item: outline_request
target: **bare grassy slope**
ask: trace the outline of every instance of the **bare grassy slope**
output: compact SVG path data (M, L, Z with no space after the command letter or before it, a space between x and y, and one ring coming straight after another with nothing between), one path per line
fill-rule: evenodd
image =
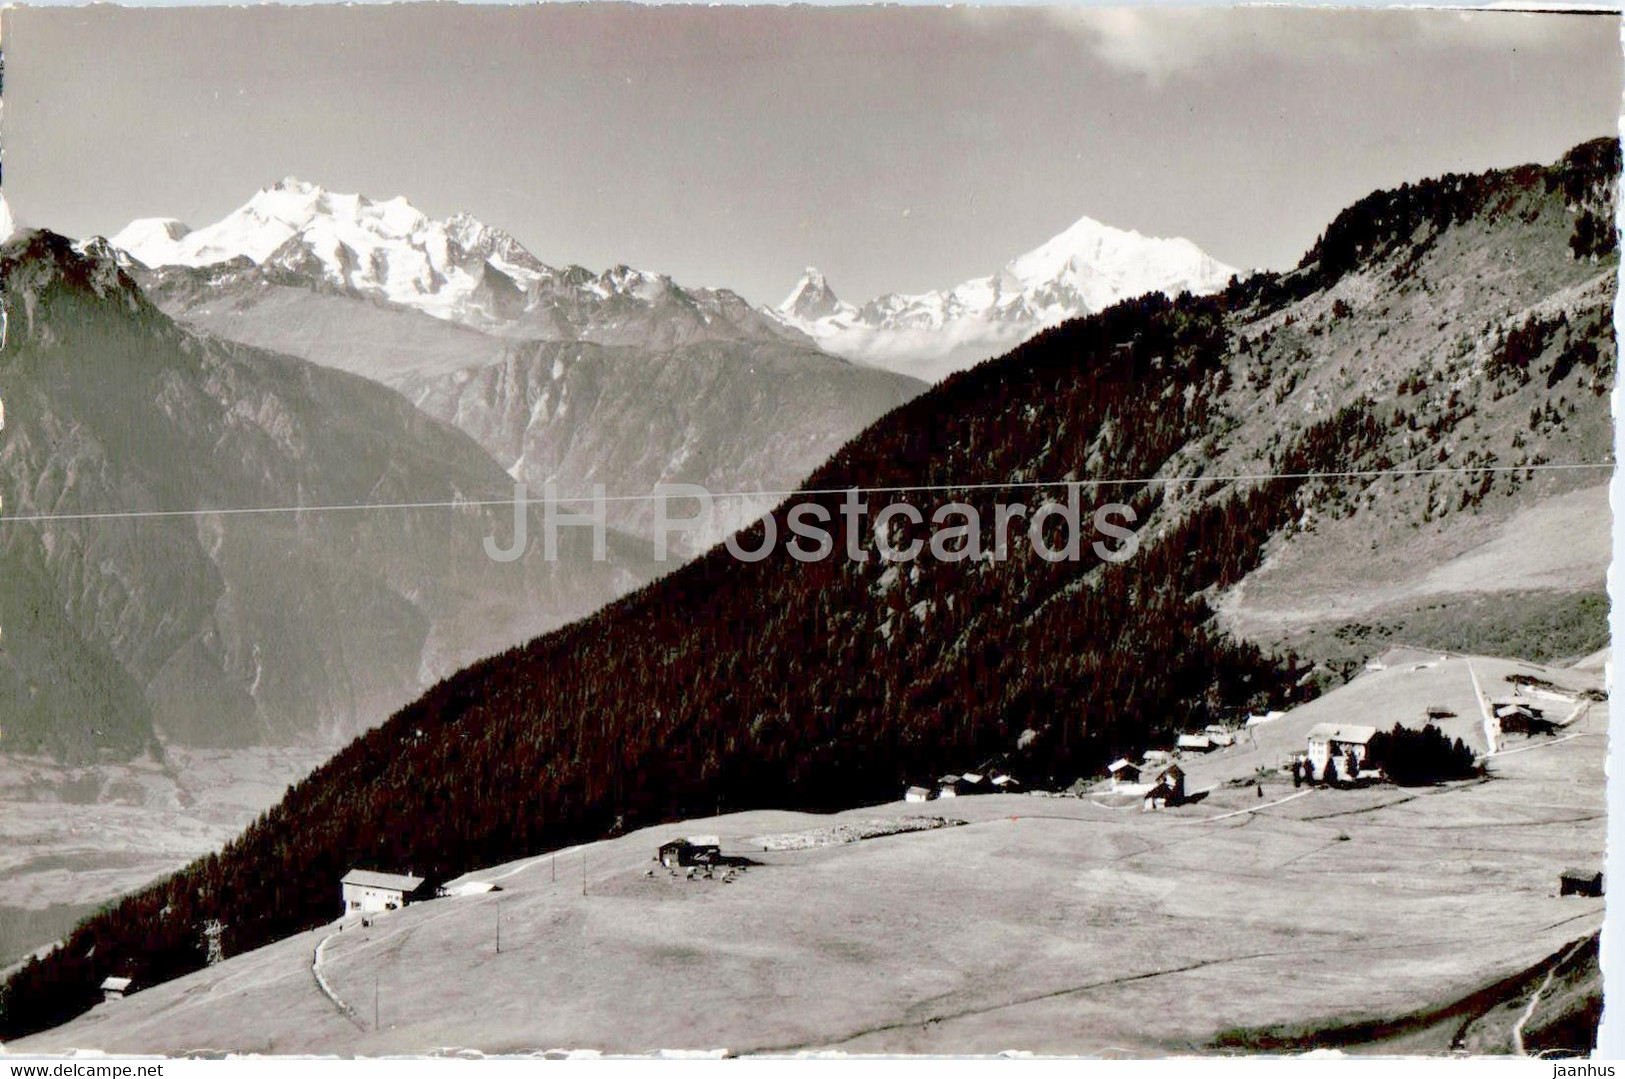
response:
M1292 427L1347 402L1364 399L1396 413L1385 446L1397 469L1458 470L1442 474L1351 479L1336 486L1306 524L1272 543L1268 561L1224 599L1226 625L1254 639L1294 645L1315 627L1406 613L1419 601L1460 603L1486 592L1601 593L1610 549L1605 468L1552 470L1543 466L1609 463L1613 435L1606 399L1614 371L1611 319L1618 257L1580 258L1552 239L1570 231L1576 208L1529 176L1513 178L1481 212L1443 228L1424 224L1409 240L1342 277L1333 287L1239 327L1244 354L1238 367L1232 421L1213 471L1258 471L1266 448Z
M1088 1054L1201 1050L1224 1030L1286 1025L1309 1031L1429 1010L1532 967L1600 926L1602 901L1555 896L1559 868L1598 861L1603 847L1605 716L1598 708L1564 740L1536 739L1492 760L1489 779L1434 788L1297 792L1279 776L1265 781L1265 797L1224 781L1253 770L1244 747L1192 767L1193 777L1221 785L1201 802L1151 816L1091 799L986 796L923 807L894 802L835 819L946 812L968 825L793 852L749 848L748 838L830 822L830 818L763 810L671 825L471 874L504 890L417 906L333 936L323 952L323 975L356 1015L350 1019L318 991L309 966L325 930L303 934L93 1011L68 1025L8 1046L11 1053L85 1047L138 1051L201 1049L381 1053L463 1046L508 1053L565 1046L637 1052L672 1047L762 1051L821 1048L890 1052L983 1052L1006 1047ZM1458 662L1416 670L1397 668L1363 677L1271 725L1266 749L1318 719L1409 711L1453 693L1465 670ZM721 833L724 848L760 862L730 884L645 875L658 842L692 831ZM1482 677L1501 678L1524 665L1475 659ZM1594 685L1597 676L1540 668L1558 684ZM1510 1050L1485 1036L1479 1051Z

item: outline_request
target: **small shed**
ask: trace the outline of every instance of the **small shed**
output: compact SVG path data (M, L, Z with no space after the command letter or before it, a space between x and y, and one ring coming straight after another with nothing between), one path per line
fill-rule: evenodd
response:
M1119 758L1108 765L1107 769L1112 789L1116 789L1123 784L1138 783L1142 771L1141 767L1124 758Z
M408 874L395 874L352 868L341 880L341 894L346 914L366 914L398 909L412 902L426 899L424 878Z
M941 798L957 797L959 794L968 792L969 786L961 775L945 775L939 778L937 796Z
M123 999L131 990L133 980L129 977L115 976L109 976L102 982L100 987L104 996L104 1002L110 1002Z
M721 854L719 836L688 836L661 844L658 850L658 857L662 866L673 868L716 865L720 860Z
M932 791L926 787L920 786L911 786L906 789L904 796L904 802L925 802L930 800L932 796Z
M1235 731L1221 724L1214 724L1205 727L1205 733L1214 747L1226 747L1234 745L1236 741L1236 735Z
M1560 896L1575 895L1591 897L1601 897L1604 893L1603 873L1599 870L1590 870L1572 867L1563 870L1560 877Z
M994 789L1002 793L1009 793L1019 790L1022 785L1019 779L1006 773L994 773L991 779L991 784Z

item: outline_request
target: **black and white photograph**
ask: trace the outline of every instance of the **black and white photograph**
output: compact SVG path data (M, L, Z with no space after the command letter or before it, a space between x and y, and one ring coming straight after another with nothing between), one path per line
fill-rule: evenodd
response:
M1618 10L1258 7L415 5L7 6L0 22L0 1057L650 1057L1593 1057L1603 1028L1606 870L1622 57Z

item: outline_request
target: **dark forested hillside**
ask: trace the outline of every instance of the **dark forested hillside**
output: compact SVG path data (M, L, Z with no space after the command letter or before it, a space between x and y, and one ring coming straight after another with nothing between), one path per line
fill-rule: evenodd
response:
M335 880L351 864L412 868L435 877L660 820L752 806L837 807L896 797L905 782L1001 756L1033 782L1062 782L1186 728L1293 700L1308 673L1290 655L1268 655L1217 630L1209 602L1257 568L1271 543L1347 492L1346 479L1305 474L1380 471L1410 459L1405 401L1357 389L1290 416L1265 401L1317 362L1310 350L1261 377L1254 326L1291 319L1341 279L1334 258L1290 278L1259 277L1216 298L1141 298L1046 333L1004 357L957 376L878 421L807 480L807 491L877 490L854 543L868 560L850 561L838 494L807 495L830 509L835 555L806 563L786 555L787 508L771 515L780 543L770 558L746 564L720 549L584 620L459 672L340 753L225 849L84 924L60 949L10 979L1 1029L10 1036L57 1023L92 1004L100 978L117 971L152 983L201 966L198 921L228 912L227 952L238 952L334 916ZM1134 507L1140 549L1123 563L1100 559L1085 534L1077 560L1045 561L1017 534L1003 559L993 556L993 503L1064 501L1074 480L1085 519L1104 501ZM885 504L907 499L929 516L950 501L978 508L982 556L887 564L868 523ZM1557 246L1572 260L1558 193L1537 169L1535 198L1559 207L1524 227L1531 243ZM1255 480L1229 480L1217 466L1238 431L1271 430L1248 445ZM1521 184L1527 169L1473 180L1492 192ZM758 522L740 544L754 550L767 524Z

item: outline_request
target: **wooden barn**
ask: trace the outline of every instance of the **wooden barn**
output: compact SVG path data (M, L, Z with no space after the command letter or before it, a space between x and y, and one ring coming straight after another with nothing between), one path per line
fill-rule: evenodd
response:
M121 1000L131 991L132 979L128 977L111 976L104 979L100 987L104 996L104 1002L109 1002Z
M673 868L716 865L721 859L720 840L718 836L689 836L662 844L658 850L658 857L662 866Z
M922 786L911 786L906 789L904 796L904 801L913 803L930 801L934 793L929 789Z
M1505 705L1495 709L1495 716L1503 733L1531 735L1540 734L1553 734L1558 730L1558 724L1545 718L1539 710L1520 705Z
M1560 877L1560 896L1575 895L1589 897L1601 897L1604 893L1604 884L1603 873L1599 870L1589 870L1572 867L1564 869Z
M1185 801L1185 774L1178 764L1172 764L1158 776L1150 790L1146 793L1144 807L1147 810L1180 805Z
M362 915L398 909L409 903L429 898L423 878L412 875L393 874L353 868L341 880L341 890L345 914L350 915Z

